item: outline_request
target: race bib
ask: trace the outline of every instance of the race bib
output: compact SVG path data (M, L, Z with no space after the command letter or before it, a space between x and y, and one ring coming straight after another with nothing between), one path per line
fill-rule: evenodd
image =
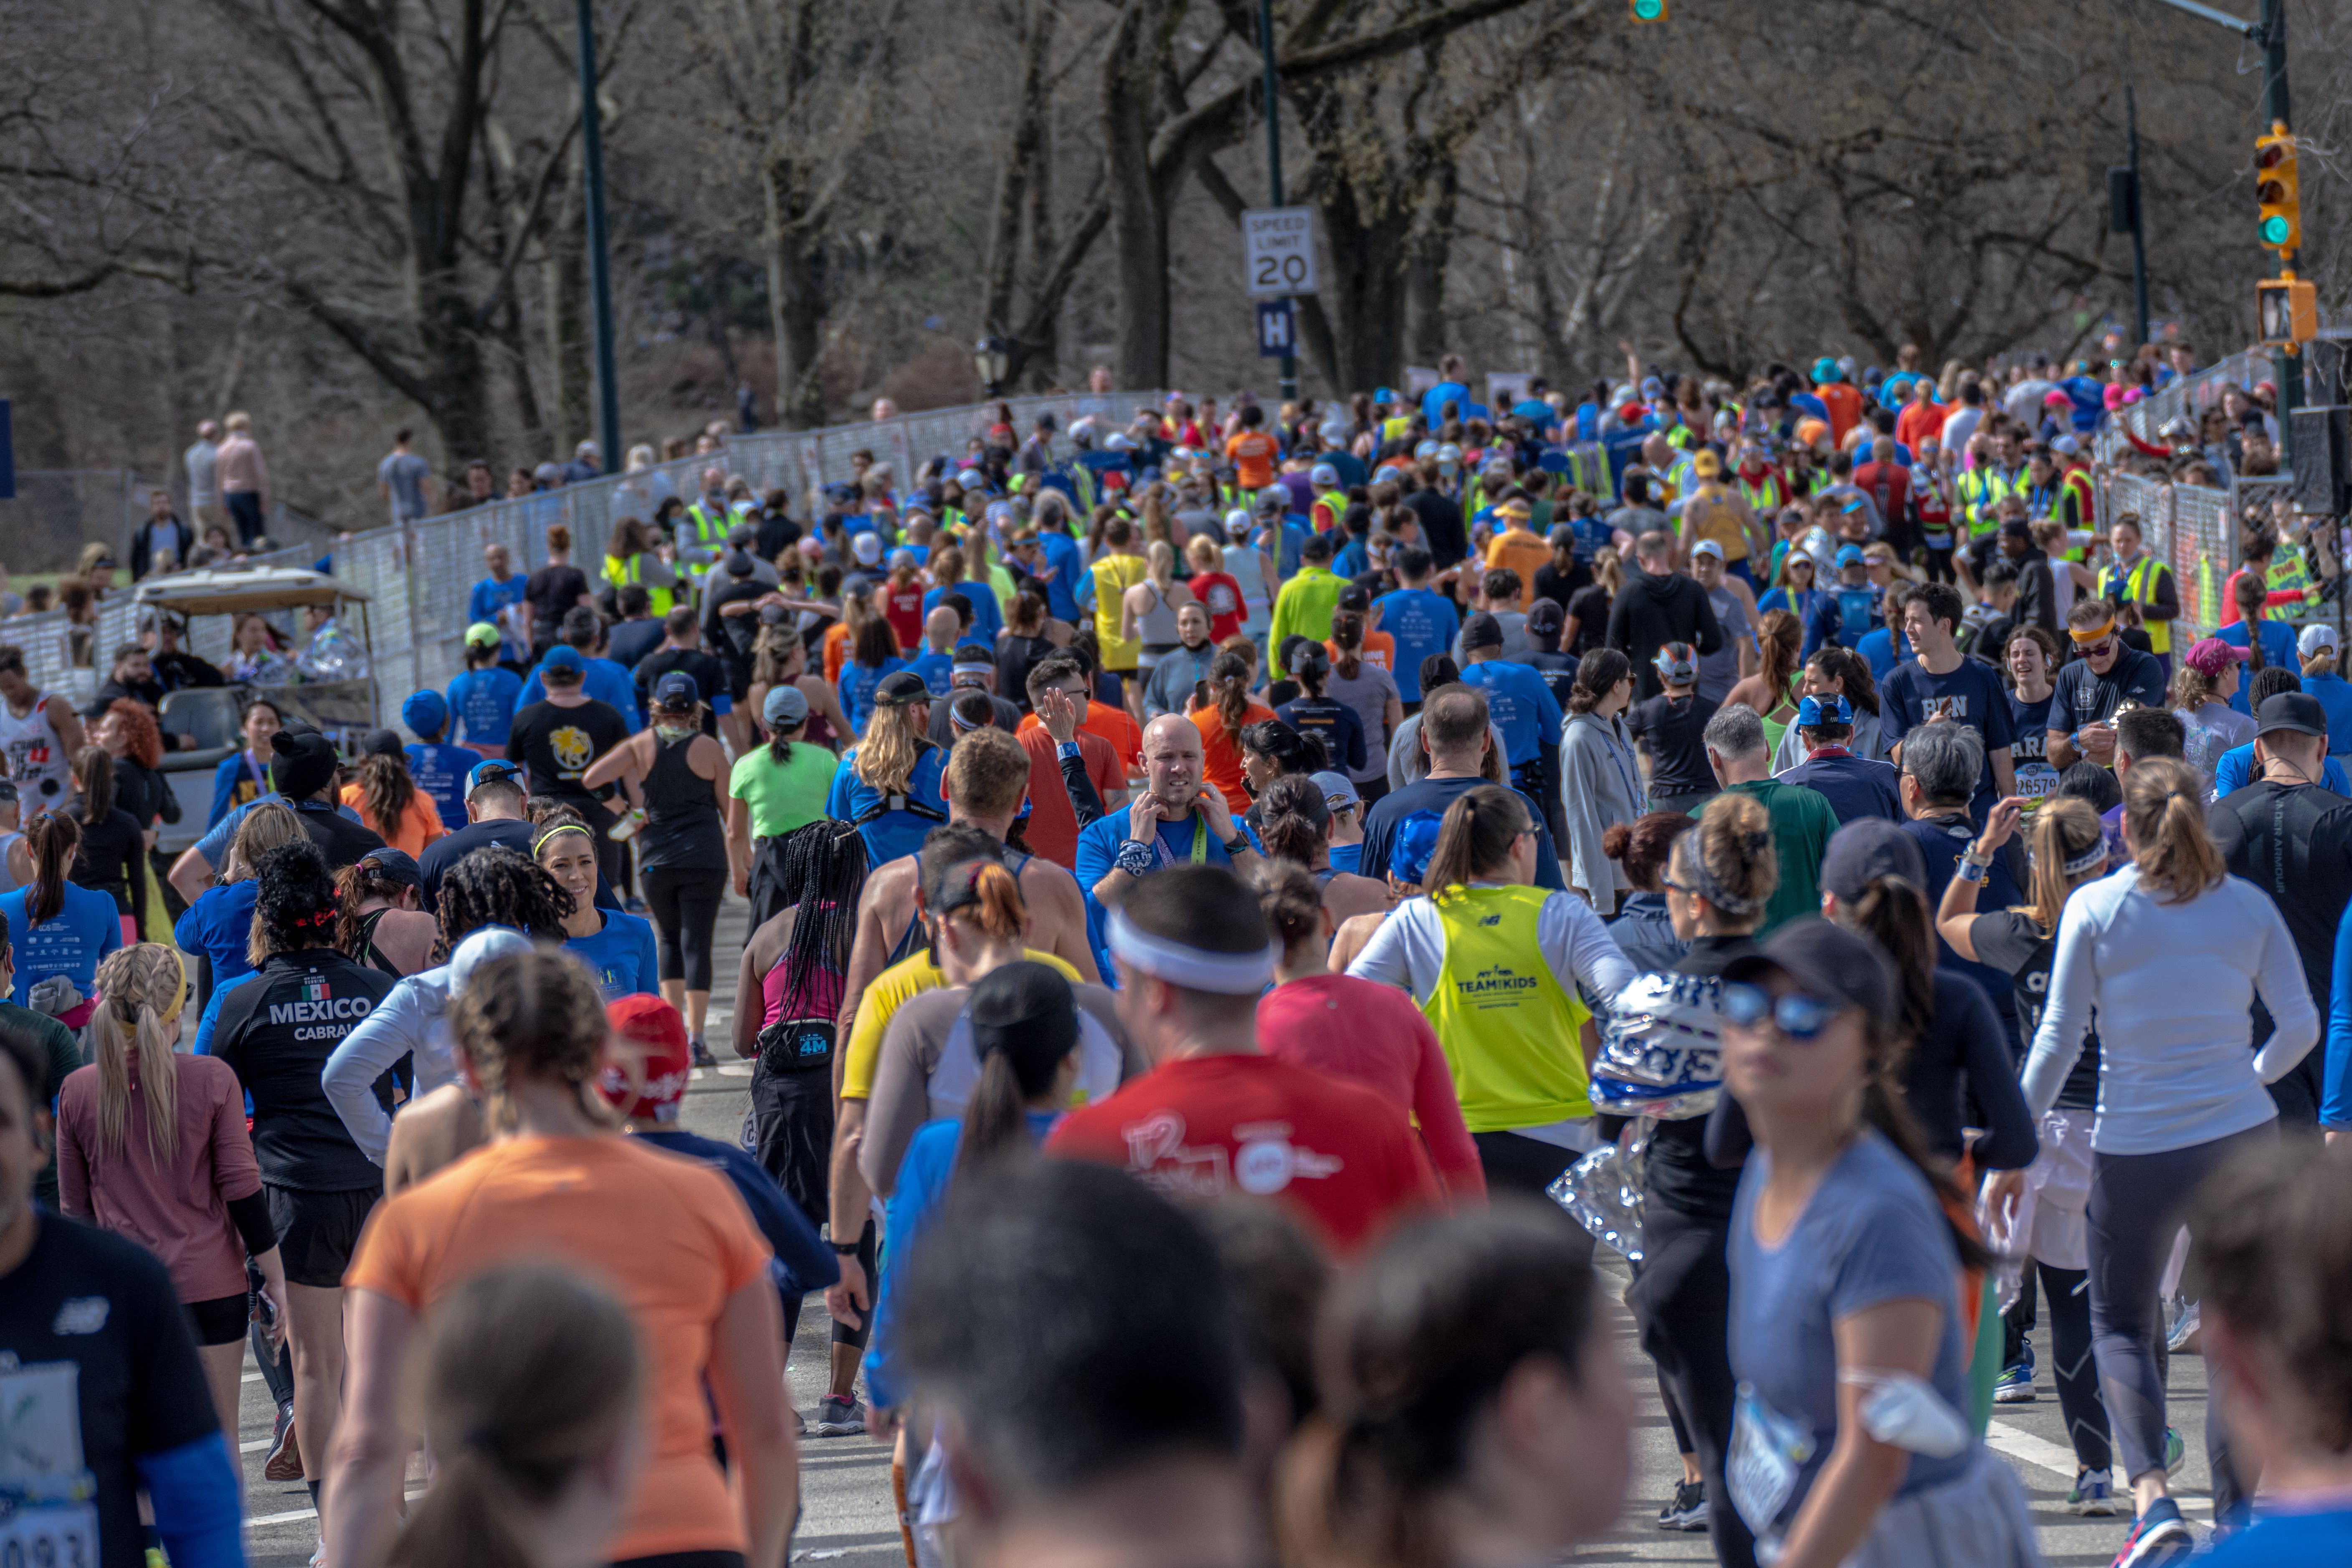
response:
M2043 800L2053 795L2059 786L2060 775L2056 770L2045 763L2022 764L2017 767L2014 773L2016 793L2025 800L2024 810L2030 812Z
M1811 1432L1776 1412L1757 1394L1753 1385L1743 1381L1737 1389L1734 1428L1725 1464L1726 1484L1739 1515L1759 1538L1766 1537L1795 1492L1804 1465L1817 1447Z

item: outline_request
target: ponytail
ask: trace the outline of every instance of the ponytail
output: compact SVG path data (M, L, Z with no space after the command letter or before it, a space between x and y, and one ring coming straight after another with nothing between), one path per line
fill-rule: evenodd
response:
M1063 1062L1078 1045L1079 1030L1034 1027L992 1034L981 1050L981 1077L965 1106L950 1188L975 1172L1028 1153L1034 1145L1027 1126L1028 1104L1048 1092Z
M1422 885L1434 894L1488 878L1507 867L1512 845L1521 833L1532 830L1526 803L1516 794L1495 784L1474 786L1446 808Z
M1287 954L1322 936L1324 910L1319 889L1307 871L1269 848L1278 858L1263 862L1252 874L1262 910Z
M2124 824L2135 847L2139 882L2165 902L2188 902L2221 883L2228 868L2207 826L2199 776L2177 760L2156 758L2137 763L2126 778L2124 793Z
M1330 640L1337 651L1333 662L1334 672L1343 680L1354 680L1358 676L1362 666L1361 647L1365 633L1364 616L1357 611L1342 611L1333 616Z
M362 810L374 830L389 842L417 792L403 757L372 753L362 760L359 772Z
M73 759L72 771L80 783L82 798L81 821L88 825L104 821L114 808L117 796L114 759L105 749L95 745L83 748Z
M383 873L381 863L370 856L342 868L335 877L336 920L333 945L347 957L361 961L363 943L362 924L366 917L361 913L360 906L370 898L396 901L409 884L396 881Z
M1211 664L1207 681L1226 738L1238 748L1250 708L1249 685L1254 671L1251 665L1235 653L1221 653Z
M145 1107L149 1151L160 1166L174 1160L179 1145L175 1068L170 1026L180 1016L188 995L185 970L178 955L171 947L142 942L108 955L98 966L94 984L101 999L90 1020L92 1054L99 1076L98 1148L107 1155L120 1155L127 1150L131 1057L137 1056L138 1095Z
M1926 1038L1933 1025L1935 1014L1934 975L1937 963L1935 939L1924 891L1900 876L1885 875L1872 879L1853 904L1843 923L1875 941L1892 961L1900 986L1898 1026L1913 1044Z
M28 926L38 926L62 912L69 871L83 838L78 823L61 813L50 812L35 818L26 833L34 863L34 875L28 886L26 910Z
M1270 782L1259 803L1260 837L1268 857L1310 869L1328 854L1329 810L1319 787L1308 774L1289 773Z

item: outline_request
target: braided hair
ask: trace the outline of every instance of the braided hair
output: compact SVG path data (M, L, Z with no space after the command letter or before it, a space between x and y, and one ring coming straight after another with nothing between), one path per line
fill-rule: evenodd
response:
M247 956L257 969L272 954L333 946L339 907L332 874L320 847L306 837L273 847L263 855L256 869L258 885Z
M434 965L446 963L456 945L473 931L488 925L502 925L524 931L534 937L559 942L563 939L562 923L572 910L572 900L537 862L504 845L488 845L469 853L445 870L436 898L441 933L428 958Z
M827 819L803 827L785 837L778 875L783 894L795 911L789 940L779 963L784 968L786 1009L813 996L821 972L838 977L847 973L856 931L859 893L868 870L864 838L855 828Z

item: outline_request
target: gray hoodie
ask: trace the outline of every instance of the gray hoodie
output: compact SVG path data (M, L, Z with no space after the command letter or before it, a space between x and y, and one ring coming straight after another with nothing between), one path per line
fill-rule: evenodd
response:
M1567 886L1588 893L1594 909L1604 917L1614 913L1620 892L1632 889L1622 867L1608 858L1601 837L1611 824L1633 822L1649 808L1633 744L1621 715L1606 720L1587 711L1571 715L1564 721L1559 754L1566 839L1558 848Z

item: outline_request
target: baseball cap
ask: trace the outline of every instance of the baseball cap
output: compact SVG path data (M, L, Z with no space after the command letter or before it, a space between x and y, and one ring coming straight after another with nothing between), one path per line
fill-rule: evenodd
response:
M1438 812L1422 811L1412 814L1398 825L1390 853L1390 873L1401 881L1418 886L1424 882L1440 833L1442 818Z
M1465 624L1460 638L1460 645L1465 651L1484 647L1502 647L1505 643L1505 635L1498 620L1493 614L1482 611L1473 614Z
M615 999L606 1006L608 1023L624 1053L635 1058L634 1075L623 1062L605 1065L597 1087L604 1099L625 1116L650 1115L661 1121L674 1121L692 1074L691 1049L684 1023L677 1010L658 995L640 993Z
M1836 726L1852 724L1852 710L1843 695L1832 693L1826 696L1807 696L1800 701L1794 725L1800 729L1816 729L1825 724Z
M1080 1028L1075 995L1068 980L1046 964L1024 959L997 967L971 985L966 1008L975 1057L984 1064L991 1053L1001 1049L1034 1058L1056 1059L1076 1047Z
M1662 680L1674 685L1685 685L1696 681L1697 674L1697 656L1689 644L1679 642L1670 642L1662 646L1654 657L1654 665Z
M2081 447L2079 440L2072 435L2060 435L2050 443L2050 447L2053 451L2068 456L2073 456L2080 453Z
M692 675L683 670L672 670L663 675L655 684L653 696L656 708L674 712L687 712L700 703L701 696L698 683Z
M1318 463L1310 470L1310 482L1317 487L1328 489L1339 485L1339 478L1336 467L1328 463Z
M1699 555L1709 555L1719 561L1725 560L1725 553L1720 542L1712 539L1703 539L1692 547L1692 554L1695 558Z
M2200 640L2191 646L2185 656L2187 664L2209 679L2217 678L2228 665L2251 658L2251 649L2237 647L2215 637ZM2315 626L2306 629L2299 643L2301 651L2307 655L2320 647L2334 647L2333 629ZM2314 638L2313 633L2325 633L2325 641Z
M1351 809L1361 803L1360 795L1353 783L1342 773L1326 770L1317 772L1310 775L1312 781L1323 795L1328 807L1334 810Z
M510 781L520 783L524 771L519 763L493 758L476 764L467 774L465 789L467 796L485 784Z
M492 925L475 930L453 949L448 966L448 976L452 996L463 989L477 967L498 956L532 951L532 943L527 936L510 926Z
M1342 588L1335 603L1335 609L1340 611L1369 611L1370 604L1370 593L1362 584L1351 582Z
M415 733L428 740L443 732L448 723L448 712L446 701L439 692L429 688L414 692L404 703L401 711L402 721Z
M340 762L333 743L315 730L297 732L281 730L272 736L271 783L276 792L289 801L308 800L331 783Z
M730 552L725 559L724 569L730 577L747 578L754 574L755 565L752 557L739 549Z
M2300 691L2277 692L2262 702L2257 714L2257 738L2274 731L2284 731L2322 737L2327 734L2326 712L2316 699Z
M1818 879L1820 887L1846 902L1858 899L1869 882L1882 876L1899 876L1923 888L1927 885L1924 854L1917 840L1905 828L1882 817L1858 818L1837 830L1825 847Z
M477 622L467 627L464 639L467 647L492 647L499 646L502 639L499 628L491 623Z
M541 670L560 668L584 671L585 667L584 658L578 649L568 644L558 643L550 647L541 659Z
M855 537L852 547L855 558L860 563L867 565L878 564L882 555L882 542L878 535L870 531L862 531Z
M1864 555L1859 546L1849 543L1843 546L1837 551L1834 560L1835 566L1840 570L1851 565L1862 565L1866 563Z
M808 700L795 685L787 682L772 687L763 700L762 714L764 722L771 730L794 727L804 722L809 713Z
M1875 944L1863 936L1817 918L1801 920L1783 926L1766 942L1760 953L1735 961L1723 972L1726 982L1751 984L1777 971L1788 975L1804 994L1884 1018L1895 1016L1897 991L1892 966ZM1903 835L1916 859L1920 858L1916 842ZM1880 819L1870 819L1900 835L1901 830Z
M2300 655L2307 658L2321 652L2336 650L2340 645L2335 628L2322 624L2314 624L2305 627L2297 638L2297 647ZM2250 650L2225 644L2236 658L2242 661L2251 657ZM2195 665L2198 650L2220 639L2204 639L2190 649L2190 662Z
M370 851L357 862L362 872L369 872L404 887L422 887L421 868L410 854L395 847L386 846Z
M1396 395L1391 388L1381 387L1375 390L1372 399L1376 405L1392 404L1398 401Z
M1555 599L1538 598L1527 613L1527 626L1529 632L1546 636L1556 634L1564 628L1565 610Z
M873 702L878 707L898 707L929 700L929 689L922 677L909 670L899 670L885 678L877 688Z
M1496 510L1502 515L1515 519L1523 520L1531 516L1531 509L1526 501L1513 500L1501 504Z
M397 758L404 758L404 745L398 732L391 728L377 728L367 732L360 742L359 752L362 756L378 755Z
M1224 524L1228 533L1232 538L1240 539L1245 536L1254 525L1252 516L1246 510L1234 509L1225 513Z
M1721 460L1718 455L1710 449L1702 449L1694 455L1692 461L1694 472L1702 477L1710 478L1719 475L1721 471Z

